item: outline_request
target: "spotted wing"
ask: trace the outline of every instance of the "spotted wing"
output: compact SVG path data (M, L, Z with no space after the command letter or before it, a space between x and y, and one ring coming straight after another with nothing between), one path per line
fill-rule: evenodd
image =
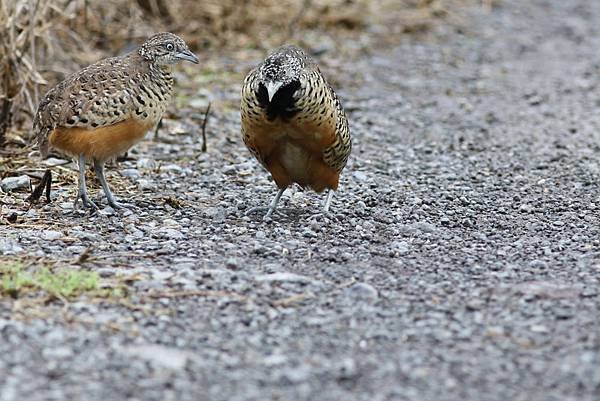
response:
M48 136L56 127L76 127L90 129L94 129L115 124L125 120L135 111L135 104L130 86L131 80L136 78L132 72L127 57L106 59L87 67L64 80L48 92L39 105L34 121L34 129L37 133L37 139L43 154L47 153L47 144Z
M335 131L335 141L323 151L323 157L326 164L336 171L341 172L346 164L352 148L352 143L347 118L345 112L337 95L331 86L327 84L329 91L331 91L331 97L335 111L336 118Z

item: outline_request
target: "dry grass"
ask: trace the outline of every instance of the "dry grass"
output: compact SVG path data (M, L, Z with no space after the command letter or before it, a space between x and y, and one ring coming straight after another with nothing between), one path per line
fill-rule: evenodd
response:
M14 122L20 122L23 114L30 116L36 105L38 85L45 82L37 70L36 62L38 50L37 46L49 25L43 20L47 13L48 1L7 1L1 0L0 6L0 144L4 141L5 135Z

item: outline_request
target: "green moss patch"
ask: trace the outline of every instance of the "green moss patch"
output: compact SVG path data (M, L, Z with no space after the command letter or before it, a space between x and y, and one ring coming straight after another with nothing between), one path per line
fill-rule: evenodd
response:
M18 298L26 295L40 293L55 298L75 298L85 294L96 297L120 296L125 294L121 288L112 288L102 285L99 275L95 272L65 268L31 267L26 269L20 262L10 262L6 263L0 262L0 295Z

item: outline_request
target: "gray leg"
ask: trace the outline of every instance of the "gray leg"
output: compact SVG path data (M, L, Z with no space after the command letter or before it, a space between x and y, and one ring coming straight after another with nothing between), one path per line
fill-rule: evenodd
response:
M77 209L78 205L79 199L81 199L84 207L90 207L94 209L98 209L98 207L95 203L90 200L87 194L85 178L85 155L81 154L78 159L79 174L78 185L78 191L76 199L74 203L74 208Z
M100 182L109 205L115 209L115 210L120 209L125 208L117 202L114 197L111 191L105 178L104 171L104 162L99 161L94 159L94 167L96 175Z
M323 210L325 214L326 213L329 211L329 210L332 198L333 198L334 191L332 189L328 189L328 192L325 201Z
M269 207L269 209L265 217L270 217L275 210L278 204L280 199L286 188L281 188L276 195L276 196L271 203Z
M265 217L269 217L272 215L276 208L278 204L280 199L286 188L279 188L278 192L268 208L263 206L251 208L245 212L245 216L255 212L260 211L267 209L267 213L266 213Z

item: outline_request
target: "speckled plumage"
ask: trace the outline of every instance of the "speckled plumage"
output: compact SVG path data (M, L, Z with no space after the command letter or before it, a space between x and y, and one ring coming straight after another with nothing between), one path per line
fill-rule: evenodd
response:
M242 134L244 142L250 151L271 174L281 191L293 183L321 192L326 189L337 190L340 173L346 165L352 146L347 117L335 92L323 76L314 60L301 49L294 46L284 46L275 50L257 67L248 73L243 85L241 108Z
M172 65L182 59L198 63L196 56L191 53L182 39L171 33L159 33L151 37L135 51L120 57L104 59L73 74L50 90L40 102L34 121L34 127L42 155L46 156L49 145L65 153L78 157L85 162L85 158L90 158L102 168L104 161L124 152L144 137L145 132L159 121L170 100L173 86ZM114 203L108 193L109 203Z
M91 130L112 125L130 118L139 120L150 126L157 123L170 101L173 83L170 63L163 63L166 51L160 51L164 43L171 43L178 48L187 49L185 43L175 35L168 33L162 33L153 36L136 51L123 56L104 59L73 74L50 90L40 103L34 121L34 129L37 133L38 142L43 154L47 154L48 140L51 132L58 127L71 128L76 127Z

